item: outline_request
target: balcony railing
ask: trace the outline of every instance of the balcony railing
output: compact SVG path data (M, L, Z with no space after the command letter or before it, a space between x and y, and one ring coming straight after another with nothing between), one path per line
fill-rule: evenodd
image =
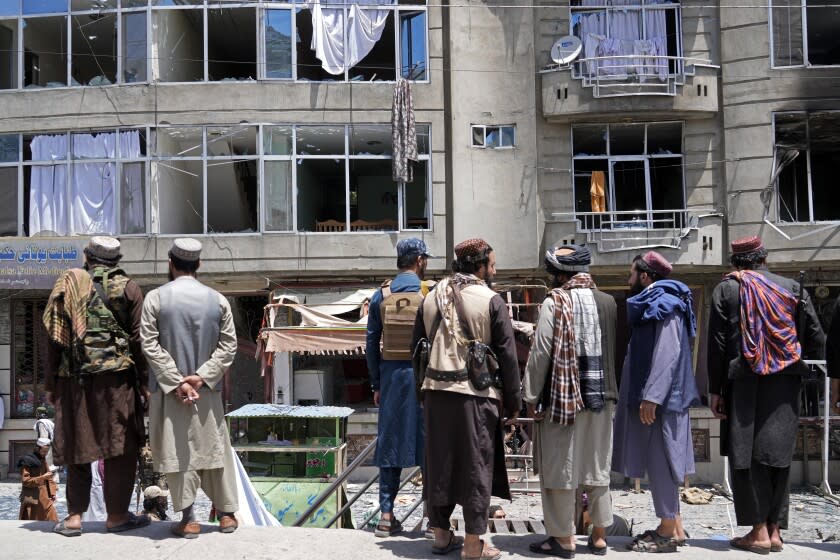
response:
M674 209L672 210L640 210L593 212L564 212L551 214L559 222L572 222L576 224L576 231L587 235L587 243L597 243L600 253L651 248L679 248L682 241L693 230L697 229L701 218L712 216L721 217L720 213L714 210L698 210Z
M686 76L694 76L697 67L719 68L708 60L688 57L630 54L580 58L570 65L546 67L541 73L571 70L573 79L579 79L584 87L593 88L593 98L648 95L676 96L679 88L685 84Z

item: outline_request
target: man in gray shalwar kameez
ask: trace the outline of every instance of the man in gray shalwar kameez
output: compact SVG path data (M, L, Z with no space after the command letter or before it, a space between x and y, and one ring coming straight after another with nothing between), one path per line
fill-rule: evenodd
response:
M202 245L195 239L176 239L169 253L170 282L148 294L143 307L141 331L143 350L152 371L149 416L150 444L156 471L165 473L171 494L173 510L182 512L182 520L173 524L171 530L177 537L196 538L201 530L193 515L193 504L199 486L209 496L219 514L220 532L231 533L239 526L233 514L238 510L235 468L230 441L225 421L221 393L221 380L233 361L236 350L236 336L230 305L224 296L199 282L195 277Z
M553 277L554 288L542 304L523 384L529 415L537 420L534 439L536 466L540 475L544 521L549 538L530 544L531 551L566 558L574 557L575 511L576 490L583 486L587 491L593 530L587 546L594 555L606 554L606 529L614 522L609 488L613 429L613 415L617 393L614 367L616 304L613 297L597 289L588 272L591 259L589 248L575 245L562 245L545 254L546 271ZM578 393L564 423L537 407L547 404L553 389L567 372ZM564 331L572 337L567 340L564 360L562 334L555 335L564 319L573 319Z

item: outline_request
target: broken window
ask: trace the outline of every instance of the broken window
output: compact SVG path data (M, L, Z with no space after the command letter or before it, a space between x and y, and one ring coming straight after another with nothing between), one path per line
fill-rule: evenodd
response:
M645 124L586 125L573 126L573 179L575 212L584 229L622 229L683 227L682 214L674 211L685 209L683 182L682 123L649 123Z
M58 87L67 86L67 16L49 16L45 17L32 17L23 19L24 77L24 87Z
M816 112L812 113L781 113L774 115L776 155L776 166L779 220L785 222L811 222L840 220L840 195L834 185L834 179L840 160L840 112Z
M257 52L256 41L257 29L256 8L217 8L207 9L208 61L208 81L253 80L257 79Z
M311 9L296 8L294 23L296 75L298 79L325 81L394 81L398 76L413 80L427 80L427 20L423 2L398 2L390 0L342 3L322 1Z
M152 220L157 222L157 232L164 234L204 234L204 194L203 129L199 127L172 127L156 129L153 134L154 143L153 158L151 165L152 179L152 197L156 204L157 217Z
M840 64L840 46L836 38L836 32L840 24L840 7L833 0L773 0L771 14L772 53L774 67L834 65Z
M18 19L7 19L5 20L0 20L0 89L16 89L18 85Z
M384 25L381 33L381 37L372 47L369 53L357 63L348 69L349 80L360 81L396 81L396 52L394 39L396 33L393 13L385 10L375 10L384 14Z
M234 126L232 127L207 127L207 223L208 233L255 233L259 231L258 216L258 189L257 126Z
M515 125L510 125L496 126L472 125L471 129L472 135L472 146L479 148L511 148L515 146Z
M72 50L71 79L73 85L109 85L116 82L117 70L117 44L115 40L117 33L117 12L102 13L97 12L79 14L75 13L71 15L71 25L72 31L71 38Z
M294 170L296 176L297 206L297 231L338 232L390 231L400 229L428 229L429 223L428 125L418 125L418 151L421 161L414 163L414 182L405 184L394 182L392 176L392 144L390 127L386 125L355 125L351 126L301 126L295 128L297 160ZM284 185L282 176L279 184Z
M186 82L201 81L205 80L204 67L204 9L169 9L167 10L154 10L152 18L153 50L152 62L154 67L153 72L161 82Z

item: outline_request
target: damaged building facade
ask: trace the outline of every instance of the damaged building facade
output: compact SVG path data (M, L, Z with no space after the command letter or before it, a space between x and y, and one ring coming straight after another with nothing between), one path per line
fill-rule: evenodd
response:
M838 9L810 0L728 8L715 3L650 0L586 0L516 7L509 2L397 0L294 2L239 0L14 0L0 5L0 228L17 260L34 246L70 265L91 234L110 233L122 239L125 269L147 289L165 282L167 250L174 236L198 236L204 243L201 279L232 298L241 347L225 391L230 409L252 402L295 400L289 386L265 386L255 352L265 304L282 295L353 320L363 313L365 293L393 274L397 239L422 236L431 250L430 275L443 275L457 240L483 236L497 251L500 285L508 287L525 320L542 295L541 252L558 241L589 244L596 279L623 307L630 261L650 247L663 253L694 292L699 322L705 324L711 291L727 268L728 241L760 233L771 253L771 267L791 273L805 268L823 318L840 290L840 207L827 175L838 155L836 102L840 79L837 48L828 31L840 21ZM10 465L31 443L34 411L43 398L43 335L39 323L49 286L28 287L0 277L0 394L5 405L5 424L0 431L0 465ZM364 359L299 355L280 360L286 378L320 390L313 399L366 406ZM392 100L397 79L408 80L412 91L418 151L411 182L393 180ZM694 418L700 480L722 479L716 424L704 408ZM552 45L570 34L580 39L580 53L569 64L552 61ZM705 383L705 333L696 341L695 366L702 393Z

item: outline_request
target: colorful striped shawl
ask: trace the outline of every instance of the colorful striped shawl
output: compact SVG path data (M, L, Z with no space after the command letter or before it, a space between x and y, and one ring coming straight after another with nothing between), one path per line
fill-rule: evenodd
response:
M732 278L739 282L740 310L740 323L742 339L742 352L752 371L761 376L777 372L800 360L801 348L796 332L795 317L798 303L796 297L788 290L774 283L758 272L746 270L729 273L725 278Z

